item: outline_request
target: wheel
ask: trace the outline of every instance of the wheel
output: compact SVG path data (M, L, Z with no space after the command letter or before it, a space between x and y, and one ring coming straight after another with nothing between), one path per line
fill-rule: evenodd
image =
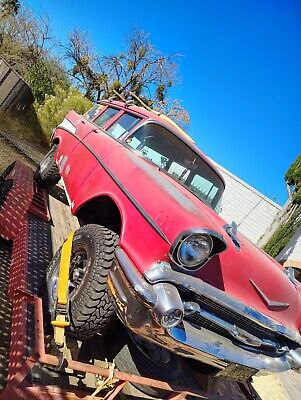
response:
M187 376L192 374L189 367L183 359L154 343L150 342L139 336L129 332L122 328L113 340L113 346L111 336L108 345L112 346L111 349L111 356L119 370L132 374L165 381L174 384L187 386L196 385L195 381L192 377L187 380ZM164 399L170 397L170 392L137 384L130 384L126 389L126 394L133 396L129 398L139 398L139 393L148 395L155 399Z
M58 146L53 145L43 159L40 164L37 168L34 175L34 179L37 183L39 185L46 188L50 188L54 186L58 183L60 179L60 175L56 164L54 160L54 155Z
M98 333L104 333L109 324L115 317L114 309L109 297L106 282L107 277L114 258L114 252L118 242L118 235L106 228L99 225L89 224L78 229L74 234L69 275L69 301L68 314L70 325L66 332L81 340L86 339ZM52 321L55 316L55 309L57 298L57 287L61 250L60 248L50 263L46 273L47 295L48 308Z

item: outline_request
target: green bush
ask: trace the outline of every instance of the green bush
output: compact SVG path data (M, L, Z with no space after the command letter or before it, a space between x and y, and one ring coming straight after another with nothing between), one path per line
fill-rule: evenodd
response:
M296 203L301 204L301 154L300 154L293 163L290 167L285 176L285 179L288 185L292 188L293 188L293 197L294 203Z
M36 102L40 104L44 101L47 94L54 94L54 86L51 77L49 69L46 63L39 61L29 69L26 75L26 78L34 96Z
M71 88L65 89L57 85L54 89L54 95L46 95L44 103L40 105L36 103L36 109L39 121L43 132L47 139L49 140L52 130L55 127L62 121L67 113L71 110L73 110L80 114L84 114L92 106L92 102L83 96L81 92L76 89L72 87Z
M288 221L280 226L272 236L265 246L262 249L272 257L276 257L280 253L290 240L301 225L301 221L299 219L299 212L297 209L292 215Z

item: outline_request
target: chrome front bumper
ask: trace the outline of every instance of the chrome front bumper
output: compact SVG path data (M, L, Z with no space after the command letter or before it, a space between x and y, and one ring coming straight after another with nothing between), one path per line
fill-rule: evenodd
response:
M255 374L258 370L269 372L280 372L292 369L299 371L301 367L301 361L300 334L283 326L264 315L236 301L228 295L194 277L174 271L167 265L157 265L143 277L122 249L118 248L116 252L115 262L108 278L108 286L117 314L126 327L138 334L182 356L194 359L214 366L220 369L236 364L252 369ZM255 347L262 341L257 337L258 343L252 348L236 340L232 340L204 327L198 327L184 316L183 322L177 326L169 329L163 328L160 324L160 319L165 310L171 307L178 308L182 307L188 317L187 306L181 299L178 289L179 285L199 295L205 295L210 299L220 302L249 320L264 328L284 337L291 343L295 344L292 348L286 347L276 355L271 356ZM213 323L221 323L220 319L215 318ZM229 331L226 321L222 321ZM215 316L208 314L209 319ZM234 333L236 326L232 326ZM252 335L248 339L252 340Z

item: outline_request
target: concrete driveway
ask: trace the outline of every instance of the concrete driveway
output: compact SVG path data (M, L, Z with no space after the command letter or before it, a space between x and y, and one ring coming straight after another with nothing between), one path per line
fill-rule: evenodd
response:
M262 400L297 400L301 399L301 375L293 371L289 371L281 374L270 375L266 376L256 377L255 376L253 385Z

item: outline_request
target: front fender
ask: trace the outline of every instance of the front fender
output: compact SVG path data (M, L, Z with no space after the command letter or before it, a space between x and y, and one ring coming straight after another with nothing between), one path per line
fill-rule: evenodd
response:
M120 237L120 247L126 249L127 253L142 274L155 263L159 260L164 261L168 261L169 244L161 238L159 234L154 229L145 218L137 209L121 189L116 184L109 175L105 173L102 167L98 165L82 185L81 190L77 192L74 198L72 212L75 216L80 208L97 197L108 196L112 199L117 206L121 215L122 225Z

